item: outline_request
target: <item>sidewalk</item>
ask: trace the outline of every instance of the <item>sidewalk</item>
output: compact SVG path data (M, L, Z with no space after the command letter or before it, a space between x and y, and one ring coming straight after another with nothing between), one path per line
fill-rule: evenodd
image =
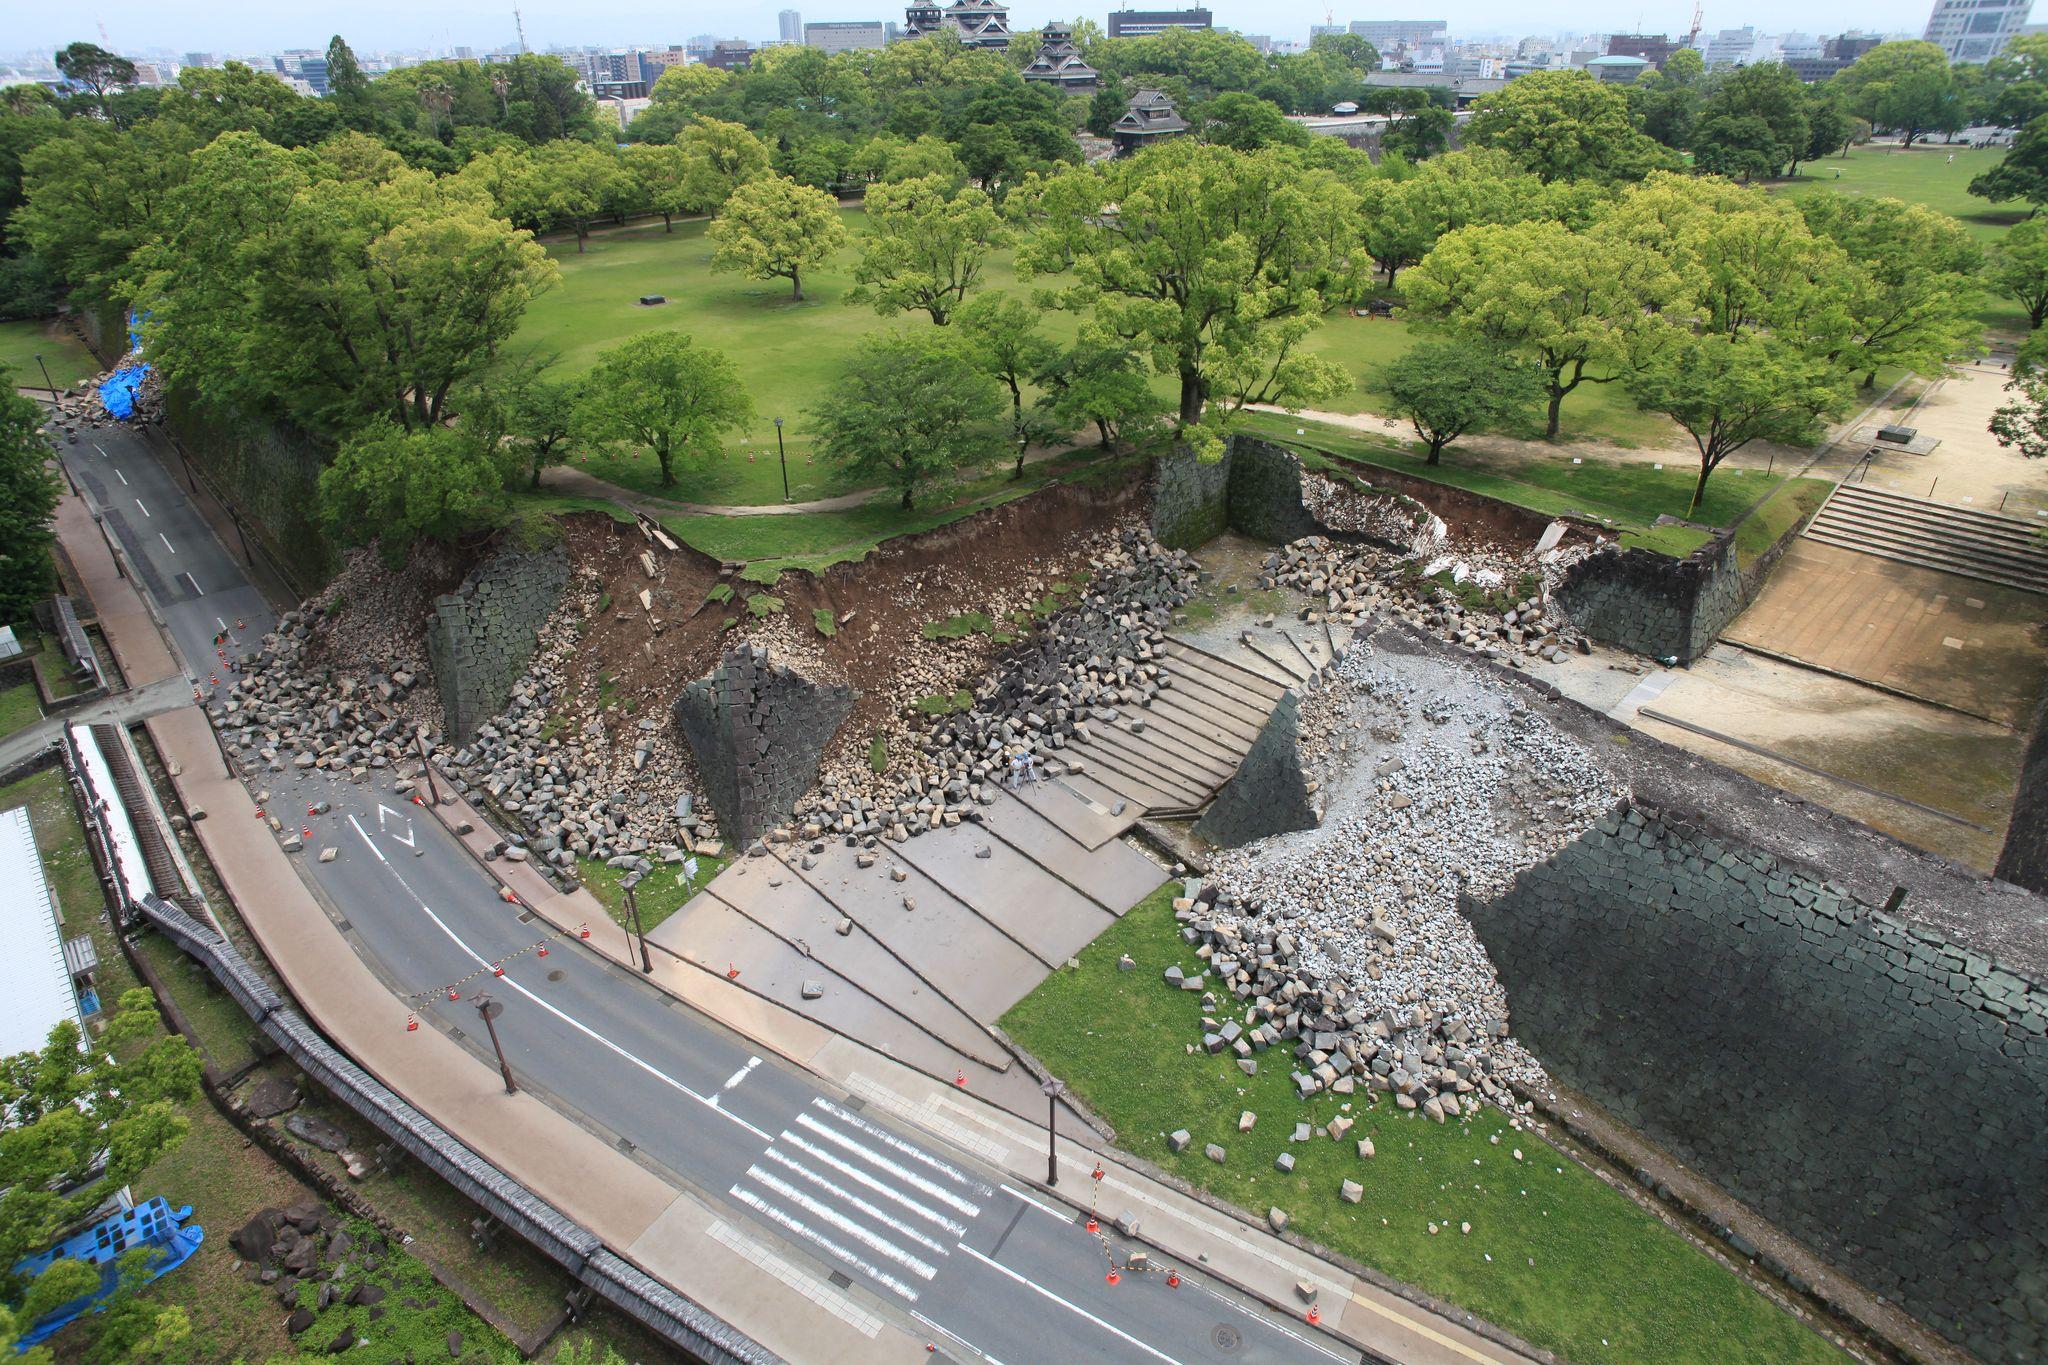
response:
M68 492L59 502L55 519L58 538L88 597L129 689L138 689L167 678L185 676L166 643L148 606L123 574L101 528L81 498Z
M1379 1285L1335 1266L1249 1222L1181 1192L1094 1138L1077 1140L1062 1126L1059 1187L1045 1188L1045 1129L965 1089L949 1085L686 963L656 954L650 983L792 1063L1003 1171L1041 1201L1057 1201L1113 1221L1127 1212L1138 1216L1140 1236L1172 1262L1206 1271L1294 1316L1306 1312L1295 1286L1305 1282L1317 1288L1323 1328L1373 1351L1416 1365L1525 1360L1526 1356ZM590 947L616 962L638 969L637 945L587 890L559 893L532 865L499 859L485 867L547 923L572 934L587 924ZM497 840L479 814L459 800L431 809L447 825L468 821L476 828L464 841L477 854ZM668 1243L671 1234L657 1226L644 1239L651 1247ZM1097 1191L1091 1177L1098 1161L1106 1173Z
M133 690L121 692L59 715L49 716L0 740L0 770L7 769L58 742L65 726L71 724L91 725L110 721L129 726L169 710L191 705L191 687L182 676L164 679Z

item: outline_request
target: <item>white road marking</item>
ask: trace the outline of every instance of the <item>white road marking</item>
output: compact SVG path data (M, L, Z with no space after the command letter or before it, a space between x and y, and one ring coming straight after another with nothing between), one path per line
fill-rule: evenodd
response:
M164 534L160 532L160 538L171 553L175 555L176 551Z
M870 1174L827 1152L818 1149L792 1133L785 1131L778 1140L787 1143L827 1166L893 1200L935 1223L956 1237L964 1236L967 1228L940 1213L914 1201L901 1191L887 1185ZM772 1157L778 1155L771 1146L768 1154Z
M198 585L194 576L188 571L182 575L198 595L203 597L205 594L204 590Z
M756 1165L748 1169L747 1176L809 1213L865 1245L872 1251L898 1264L924 1280L932 1280L937 1272L934 1266L857 1223L778 1178L760 1170ZM742 1187L736 1184L730 1193L740 1194Z
M227 632L227 627L223 618L217 616L216 618L217 624L222 632Z
M107 453L97 442L93 443L94 448L103 458L107 457Z
M117 468L115 472L125 487L129 482L125 479L125 475Z
M874 1165L887 1171L896 1178L918 1189L926 1195L952 1207L971 1219L980 1215L979 1207L899 1164L875 1152L849 1137L816 1121L808 1114L799 1114L795 1122L829 1141L838 1144Z
M1168 1365L1181 1365L1178 1361L1128 1333L1023 1276L962 1242L957 1248L1028 1288L1098 1326Z
M1006 1193L1065 1223L1072 1224L1076 1218L1071 1212L1054 1208L1028 1194L1004 1183L1000 1188Z
M145 517L152 517L146 506L139 498L135 499L136 504L142 511ZM125 476L122 482L126 483ZM117 470L117 476L120 471Z
M503 984L595 1042L691 1099L695 1100L767 1142L772 1140L767 1132L713 1104L708 1098L617 1044L508 977L501 978ZM494 965L479 954L463 939L426 903L375 845L371 837L351 813L349 821L359 835L434 924L466 955L478 965L487 968Z
M985 1197L993 1193L989 1186L969 1177L951 1165L927 1153L890 1132L822 1098L813 1098L813 1107L822 1109L847 1124L864 1132L947 1177L955 1182Z
M735 1087L747 1078L754 1069L759 1066L761 1059L757 1056L749 1058L746 1064L736 1071L721 1087L721 1092Z
M782 1227L814 1243L838 1259L852 1266L913 1303L919 1298L918 1291L887 1273L869 1264L855 1254L749 1191L736 1187L732 1192L734 1196Z
M410 848L416 846L411 819L379 802L378 807L378 819L380 832L388 832L392 838ZM403 822L405 828L403 833L392 832L387 829L387 818Z
M1004 1365L1001 1361L967 1340L956 1331L940 1324L913 1308L909 1315L937 1332L971 1351L977 1356L991 1365Z
M945 1246L914 1227L894 1217L850 1191L846 1190L771 1148L765 1155L793 1173L894 1231L898 1235L920 1244L941 1256L948 1254ZM788 1195L796 1193L779 1177L763 1170L758 1163L750 1166L747 1175L766 1187Z
M1228 1310L1244 1316L1256 1316L1260 1322L1328 1358L1349 1363L1356 1357L1335 1352L1291 1328L1284 1322L1266 1316L1251 1313L1242 1306L1207 1286L1184 1279L1184 1283L1194 1283L1197 1289L1224 1306Z

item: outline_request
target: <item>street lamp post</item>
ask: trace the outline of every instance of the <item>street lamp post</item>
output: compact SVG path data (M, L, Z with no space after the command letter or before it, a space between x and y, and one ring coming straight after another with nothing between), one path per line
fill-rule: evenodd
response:
M637 874L621 882L632 929L638 940L643 974L651 974L653 969L646 935L637 908L636 886Z
M53 404L57 398L58 394L42 356L37 354L36 359L46 381L46 386L50 392Z
M1062 1089L1061 1083L1056 1078L1050 1078L1041 1084L1041 1089L1048 1099L1048 1174L1047 1183L1049 1187L1057 1187L1056 1123L1057 1102Z
M495 1027L495 1019L502 1011L502 1003L487 994L479 994L474 1002L487 1030L501 1069L505 1090L508 1095L517 1093L517 1088L500 1040Z
M433 767L425 730L423 729L416 733L416 739L422 763L422 774L427 786L429 799L436 807L443 802L433 775Z
M783 435L784 418L777 417L773 421L777 433L779 461L780 461L785 503L792 499L788 479L786 453Z

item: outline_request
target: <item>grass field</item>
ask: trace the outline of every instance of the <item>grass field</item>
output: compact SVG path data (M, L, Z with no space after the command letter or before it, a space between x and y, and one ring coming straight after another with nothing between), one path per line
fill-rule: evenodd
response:
M43 387L43 369L36 363L39 354L48 370L50 380L62 388L98 372L100 367L96 359L68 327L53 322L24 320L0 322L0 365L12 369L11 384Z
M1821 192L1900 199L1929 206L1956 217L1983 245L1992 246L2012 225L2030 216L2022 203L1995 204L1967 193L1969 180L1999 164L2004 149L1976 149L1933 142L1921 144L1909 151L1894 147L1858 147L1848 153L1803 165L1798 175L1773 186L1775 192L1795 194ZM2014 302L1987 295L1978 316L1987 329L2024 335L2027 318Z
M34 684L24 673L19 681L0 686L0 737L7 736L38 721L42 717Z
M1171 885L1135 908L1081 953L1079 969L1057 971L1004 1017L1001 1025L1114 1126L1128 1149L1256 1215L1280 1206L1300 1234L1470 1310L1572 1360L1819 1362L1838 1358L1828 1344L1616 1192L1490 1108L1473 1120L1440 1126L1383 1102L1295 1099L1284 1064L1245 1077L1230 1056L1183 1051L1200 1034L1200 1000L1161 983L1166 966L1194 964L1170 916ZM1345 1102L1358 1122L1345 1141L1289 1142L1295 1121L1328 1124ZM1337 1186L1348 1177L1366 1187L1361 1204L1342 1203ZM1176 1156L1165 1136L1179 1127L1191 1132L1193 1144ZM1370 1137L1378 1150L1371 1160L1357 1157L1353 1139ZM1276 1172L1274 1158L1285 1150L1297 1157L1293 1174ZM1212 1141L1229 1153L1221 1166L1202 1154ZM1251 1133L1237 1131L1243 1109L1259 1115ZM1134 972L1116 969L1123 952L1137 960Z

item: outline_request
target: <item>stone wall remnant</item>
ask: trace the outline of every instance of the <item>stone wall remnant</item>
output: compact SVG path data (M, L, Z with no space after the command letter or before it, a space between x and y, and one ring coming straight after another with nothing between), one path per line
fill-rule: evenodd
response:
M815 786L823 753L854 707L854 692L847 684L815 679L791 667L771 663L767 649L744 643L728 652L708 676L687 684L673 705L673 715L691 749L724 833L735 842L745 842L788 822L795 803Z
M1192 832L1199 838L1217 847L1232 848L1272 835L1314 828L1321 821L1301 752L1299 700L1293 690L1282 695L1238 769L1218 793Z
M455 593L437 598L427 628L428 653L442 701L448 734L460 741L474 736L478 726L504 710L538 646L538 633L560 601L570 573L566 549L558 543L541 550L506 548L475 567Z
M1524 871L1505 895L1463 903L1509 993L1516 1035L1556 1077L1586 1094L1873 1288L1988 1361L2040 1360L2048 1341L2048 1021L2048 985L1860 900L1840 885L1654 808L1623 804L1551 858Z

